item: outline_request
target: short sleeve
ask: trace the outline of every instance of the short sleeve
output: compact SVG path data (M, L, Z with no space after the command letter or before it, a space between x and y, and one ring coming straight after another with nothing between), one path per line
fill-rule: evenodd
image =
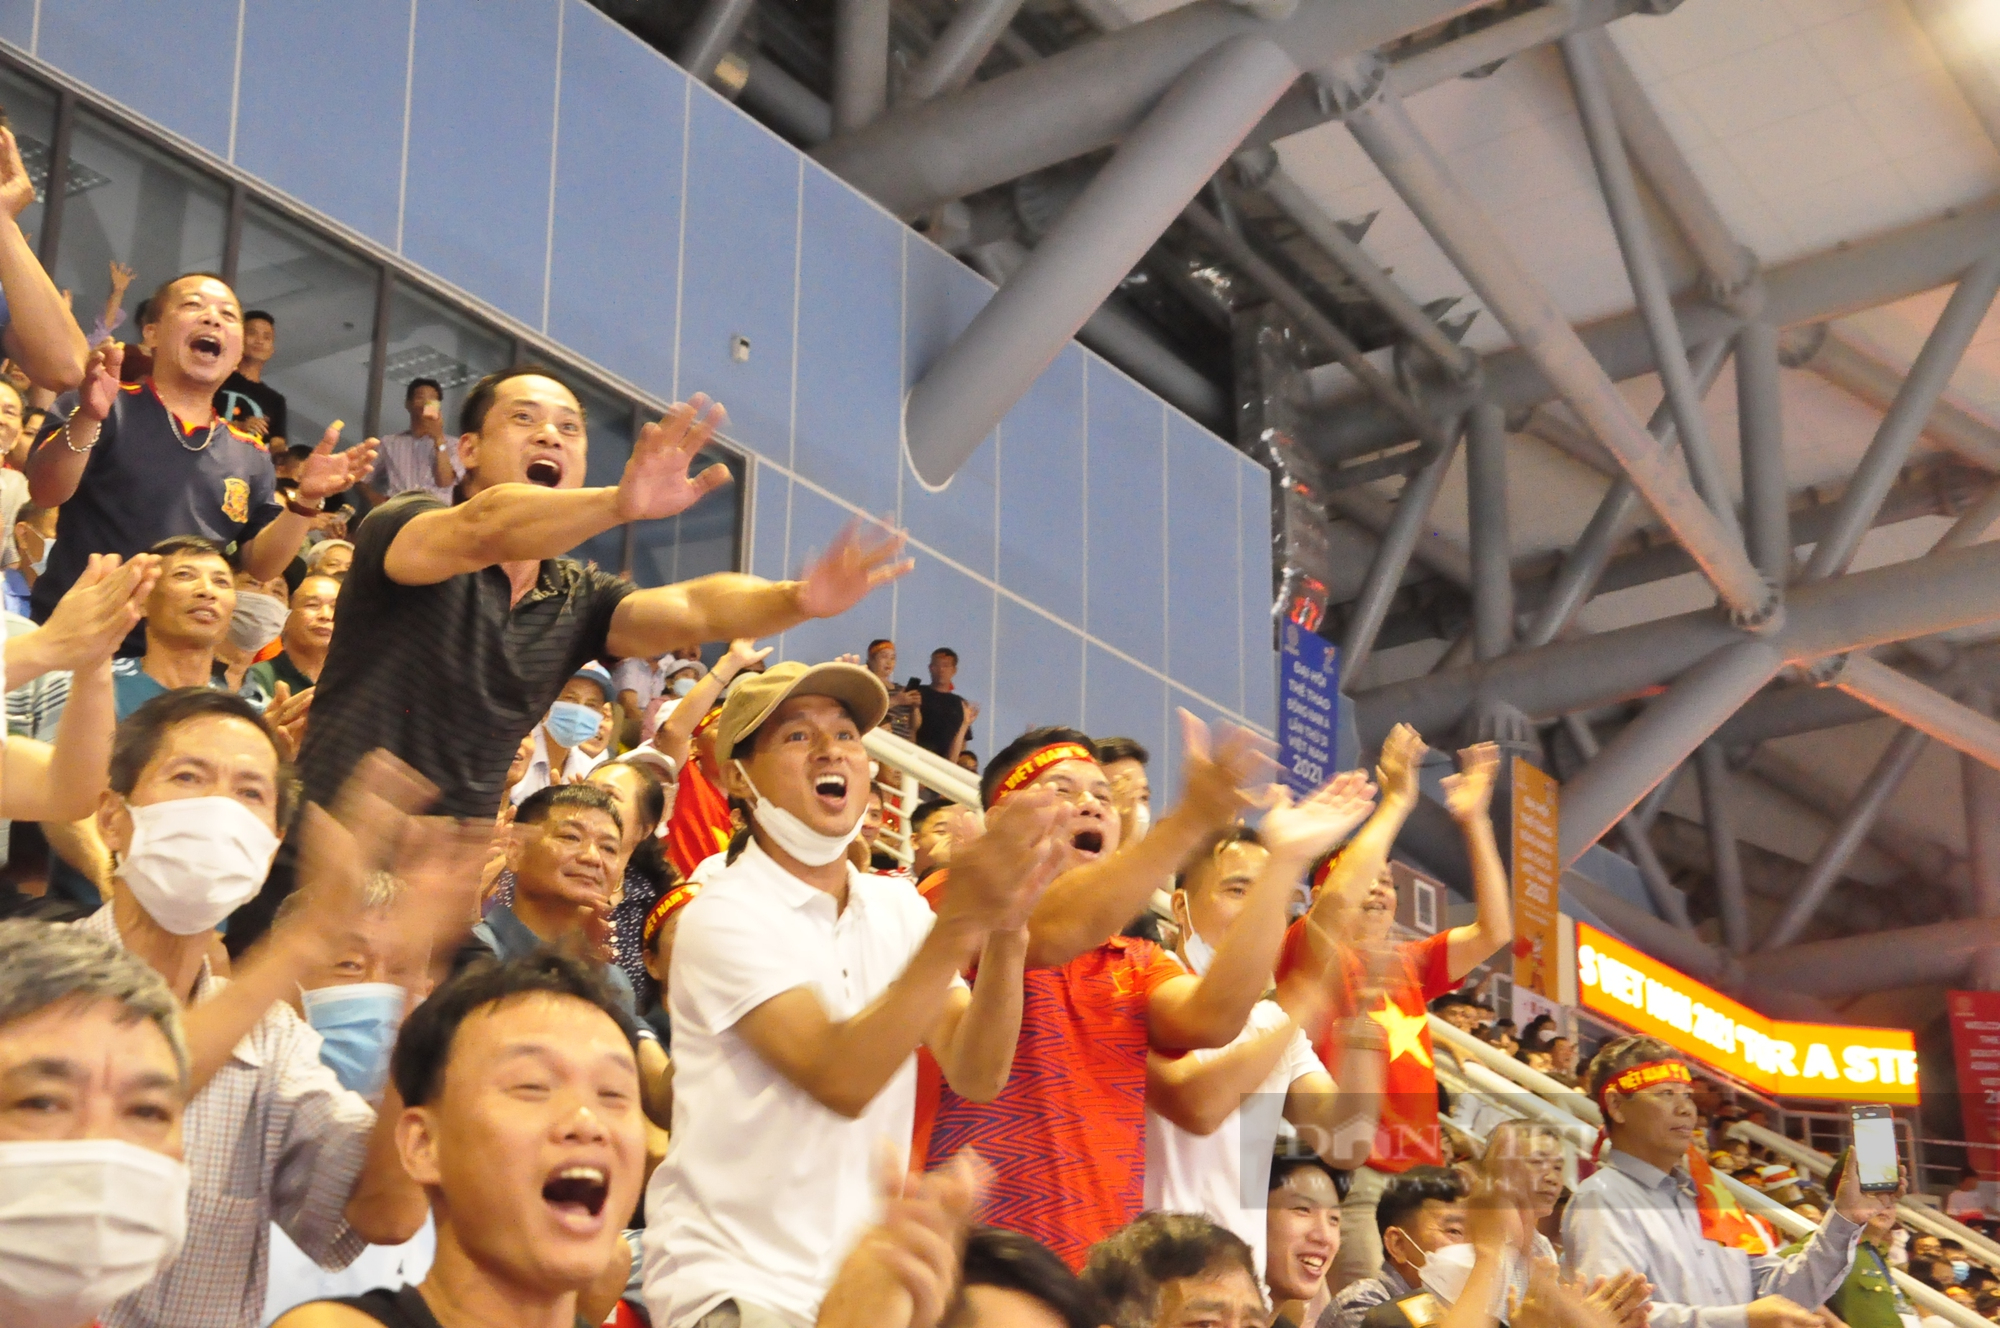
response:
M571 667L578 667L591 660L597 660L608 668L616 665L617 659L608 653L608 638L614 613L622 600L637 589L631 582L594 568L584 567L579 570L583 579L578 598L578 612L584 626L579 636L577 657L571 661Z
M810 969L805 957L787 951L768 911L738 898L706 892L684 907L676 936L674 959L670 975L670 1014L677 1028L687 1019L710 1035L721 1035L765 1001L807 984L801 975Z
M249 482L251 492L250 517L237 536L238 543L248 543L276 520L285 510L283 504L276 499L275 472L270 464L253 466Z
M1167 950L1149 942L1142 942L1143 949L1140 953L1130 956L1139 972L1139 993L1148 998L1164 983L1174 978L1186 975L1187 971Z
M1295 1030L1286 1050L1284 1063L1287 1083L1295 1083L1305 1076L1316 1073L1330 1073L1313 1048L1304 1030Z
M279 1005L254 1035L263 1045L280 1154L271 1178L271 1218L315 1261L328 1268L341 1268L354 1259L365 1244L346 1222L345 1207L365 1160L366 1145L377 1115L361 1096L345 1088L319 1057L320 1040L287 1006Z
M629 690L642 696L650 690L651 661L641 658L619 659L611 670L614 695Z
M1425 1003L1456 988L1459 981L1451 976L1449 969L1449 929L1405 946L1404 953L1410 962Z
M441 510L445 506L433 497L420 491L411 491L380 504L363 519L353 535L354 548L349 577L380 584L387 581L386 556L395 538L410 521L430 510Z

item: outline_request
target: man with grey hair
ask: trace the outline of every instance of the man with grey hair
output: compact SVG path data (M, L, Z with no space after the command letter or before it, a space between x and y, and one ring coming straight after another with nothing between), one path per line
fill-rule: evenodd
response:
M117 1299L145 1284L178 1253L186 1233L189 1172L182 1160L182 1126L191 1070L177 1002L161 977L143 960L84 930L43 921L0 920L0 1197L0 1323L86 1326Z

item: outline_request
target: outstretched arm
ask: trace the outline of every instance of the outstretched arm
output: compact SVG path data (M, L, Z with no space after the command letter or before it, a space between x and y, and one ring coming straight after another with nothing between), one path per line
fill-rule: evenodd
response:
M1474 923L1450 929L1447 944L1447 960L1450 977L1458 980L1513 940L1509 876L1502 864L1490 815L1490 804L1500 762L1497 744L1486 742L1459 751L1461 770L1443 781L1448 809L1460 828L1471 864L1476 914Z
M323 507L327 499L365 481L372 473L379 442L372 438L344 452L334 452L344 422L336 419L326 430L300 474L297 486L297 500L306 507ZM316 518L302 515L287 508L244 547L244 570L262 581L280 576L299 551Z
M728 651L694 686L659 727L652 740L652 746L672 760L676 771L685 769L694 729L713 707L725 686L744 669L768 657L773 647L756 648L752 638L731 639Z
M607 643L610 653L622 657L653 657L672 649L706 641L771 636L808 619L833 617L850 609L873 590L903 575L914 564L902 555L906 536L880 527L865 527L858 522L849 525L798 582L771 582L743 574L724 573L629 594L615 608Z
M690 478L688 468L727 417L723 409L699 393L689 402L675 404L661 421L643 428L616 488L550 489L527 483L493 485L456 506L420 514L399 530L384 561L389 578L401 585L429 585L500 563L537 561L563 555L590 538L625 522L663 518L683 511L729 480L727 468L718 463ZM662 652L622 651L626 656Z
M1398 723L1384 742L1376 773L1381 792L1374 814L1342 850L1313 901L1311 934L1315 937L1342 935L1342 920L1359 907L1386 863L1395 839L1419 798L1418 767L1426 748L1416 731L1408 725Z
M89 348L67 300L38 260L15 219L34 201L35 191L11 130L0 129L0 204L9 214L0 225L0 291L4 291L9 319L3 341L7 355L20 365L37 386L58 391L74 388L82 381Z

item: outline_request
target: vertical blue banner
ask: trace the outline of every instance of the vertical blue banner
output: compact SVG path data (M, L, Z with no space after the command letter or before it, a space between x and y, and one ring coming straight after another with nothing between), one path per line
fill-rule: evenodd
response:
M1279 739L1278 759L1285 784L1299 797L1311 792L1335 773L1339 694L1338 647L1289 619L1281 625Z

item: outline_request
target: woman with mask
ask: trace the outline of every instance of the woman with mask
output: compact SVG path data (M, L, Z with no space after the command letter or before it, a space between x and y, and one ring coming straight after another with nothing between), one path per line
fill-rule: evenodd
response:
M182 1146L190 1067L178 1004L157 972L132 953L75 927L29 920L0 921L0 1083L8 1086L0 1101L0 1322L11 1328L88 1328L120 1298L145 1285L178 1254L187 1236L190 1177Z

